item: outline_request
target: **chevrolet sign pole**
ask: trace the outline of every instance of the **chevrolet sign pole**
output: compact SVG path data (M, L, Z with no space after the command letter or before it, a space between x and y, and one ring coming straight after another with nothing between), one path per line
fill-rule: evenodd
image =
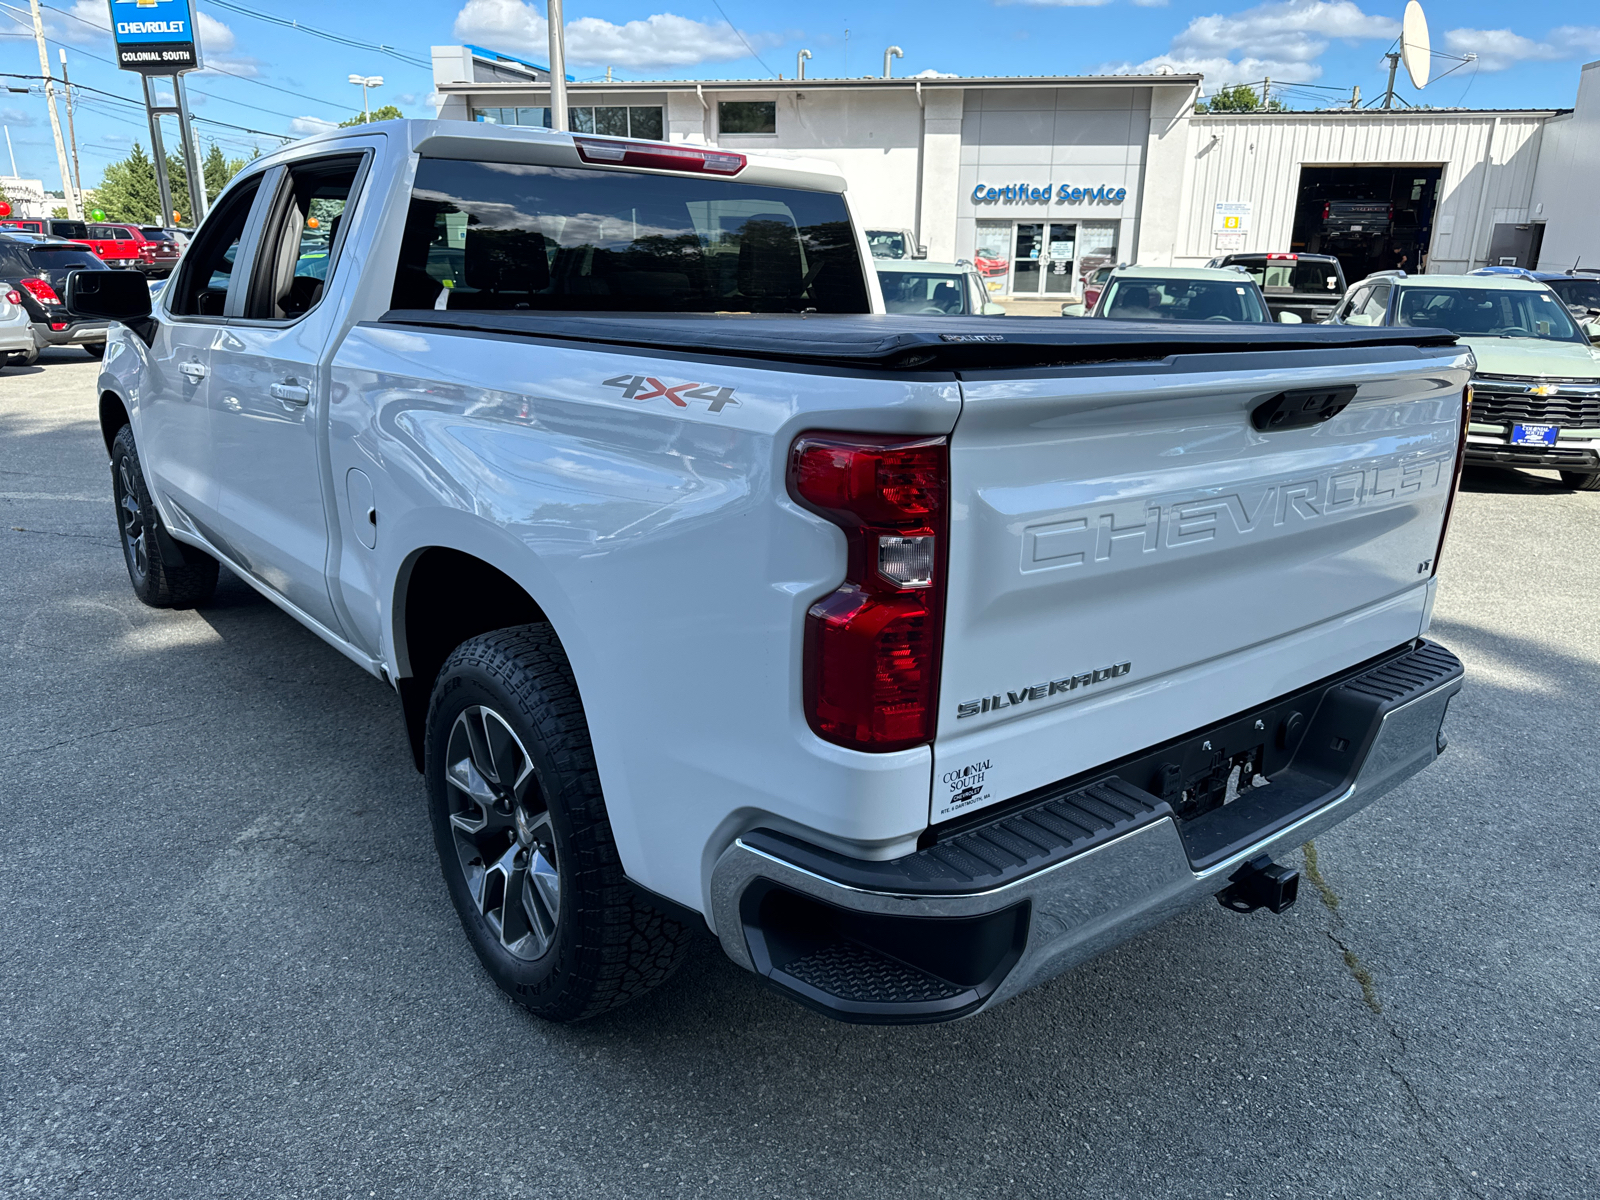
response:
M191 126L182 74L202 66L194 30L193 0L108 0L118 67L141 74L152 143L152 157L163 211L159 225L173 224L173 205L160 119L167 114L177 117L190 195L188 200L190 223L196 226L206 211L204 180ZM154 79L161 76L171 77L175 104L158 104Z

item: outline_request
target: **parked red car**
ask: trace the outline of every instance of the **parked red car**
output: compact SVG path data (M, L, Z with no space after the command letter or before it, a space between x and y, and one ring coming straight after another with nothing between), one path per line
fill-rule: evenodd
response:
M169 275L182 254L175 241L154 239L146 235L137 225L119 224L89 224L86 241L107 264L115 268L139 270L147 276L162 277Z

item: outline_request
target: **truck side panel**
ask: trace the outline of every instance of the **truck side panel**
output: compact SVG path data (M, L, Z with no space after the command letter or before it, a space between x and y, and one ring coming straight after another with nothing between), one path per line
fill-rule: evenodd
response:
M484 556L521 583L555 624L577 673L624 867L637 882L700 911L711 862L733 835L756 825L786 829L863 854L903 854L926 824L932 754L926 747L890 754L863 754L824 743L810 731L801 708L801 652L806 608L840 582L844 556L842 533L789 501L784 483L788 449L798 431L820 428L918 434L948 434L959 412L959 389L953 381L877 378L592 349L438 330L364 325L348 336L332 366L331 459L336 482L358 469L371 481L378 516L376 548L344 538L344 599L353 612L365 604L391 670L400 674L396 600L382 581L404 579L406 564L448 532L448 545ZM339 482L346 530L359 529L346 486Z

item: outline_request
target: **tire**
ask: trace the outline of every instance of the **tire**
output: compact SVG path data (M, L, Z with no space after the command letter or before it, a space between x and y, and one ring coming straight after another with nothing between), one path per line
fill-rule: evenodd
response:
M693 935L683 924L641 903L625 880L606 812L581 700L565 654L551 626L542 623L499 630L471 639L450 654L434 685L426 724L425 769L434 834L448 893L472 947L495 983L536 1016L559 1023L588 1018L636 999L666 980L681 963Z
M82 344L81 348L93 359L103 359L107 345L103 342L101 343L92 343Z
M118 529L126 567L135 593L142 602L156 608L185 608L205 603L213 595L218 579L218 561L198 550L178 546L165 533L145 482L130 426L124 425L113 440L111 470Z
M1580 491L1600 491L1600 471L1594 472L1561 471L1560 476L1564 484L1569 488Z

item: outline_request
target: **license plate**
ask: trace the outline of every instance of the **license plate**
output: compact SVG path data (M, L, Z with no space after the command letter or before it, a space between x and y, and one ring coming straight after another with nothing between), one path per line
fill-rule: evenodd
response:
M1556 445L1560 427L1549 424L1514 424L1511 437L1511 445L1535 445L1552 447Z

